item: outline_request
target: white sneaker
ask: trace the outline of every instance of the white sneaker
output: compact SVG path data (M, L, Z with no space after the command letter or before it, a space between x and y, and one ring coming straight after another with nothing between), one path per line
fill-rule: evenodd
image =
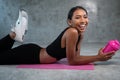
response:
M17 20L15 25L14 26L11 30L12 31L16 33L16 36L14 40L18 41L19 42L23 42L24 34L25 36L27 29L28 31L28 15L26 11L24 10L19 10L19 16Z

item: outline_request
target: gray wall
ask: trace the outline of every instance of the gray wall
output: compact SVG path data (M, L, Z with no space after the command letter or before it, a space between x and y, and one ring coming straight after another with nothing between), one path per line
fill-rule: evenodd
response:
M28 12L29 18L29 30L26 36L25 37L25 43L31 42L36 43L37 43L40 45L47 45L55 39L63 29L67 27L66 19L69 9L74 6L81 5L85 7L88 11L89 15L89 25L86 32L85 33L84 42L106 42L111 39L116 39L120 40L120 9L119 11L120 5L120 0L0 0L0 38L1 38L9 33L11 28L10 24L14 24L18 16L18 12L19 8L23 8L24 9Z

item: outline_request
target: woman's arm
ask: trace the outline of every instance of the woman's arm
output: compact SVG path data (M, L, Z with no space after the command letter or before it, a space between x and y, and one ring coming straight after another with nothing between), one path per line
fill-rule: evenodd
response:
M77 45L77 50L78 48L77 53L78 54L80 54L80 51L83 38L83 34L81 34L80 37L79 41Z
M114 51L106 53L107 54L103 54L102 50L103 52L103 49L101 48L98 53L97 55L89 56L83 56L79 55L75 57L77 58L73 61L76 61L72 63L73 65L77 64L87 64L92 62L101 61L106 61L112 58L112 56L116 53ZM78 63L76 62L78 61ZM79 63L79 61L80 61L80 62ZM78 59L78 60L77 60L77 59Z
M110 52L109 55L107 53L106 55L102 54L102 49L100 49L98 54L97 55L89 56L81 56L80 53L80 46L78 47L78 51L76 51L76 44L78 40L78 35L79 35L76 29L69 29L66 34L66 53L69 64L72 65L87 64L93 62L100 61L104 61L108 60L113 56L111 55L115 52ZM80 41L79 44L81 43Z

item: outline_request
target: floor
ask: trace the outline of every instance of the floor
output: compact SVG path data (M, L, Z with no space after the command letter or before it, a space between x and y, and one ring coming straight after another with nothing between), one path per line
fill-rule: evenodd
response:
M120 78L120 51L116 52L116 53L111 60L104 62L98 62L94 63L95 65L95 69L93 70L54 70L50 69L52 70L38 69L19 69L15 67L18 65L0 65L0 80L119 80ZM93 55L97 54L99 48L103 47L106 44L104 43L91 43L87 44L82 44L81 54L84 55Z

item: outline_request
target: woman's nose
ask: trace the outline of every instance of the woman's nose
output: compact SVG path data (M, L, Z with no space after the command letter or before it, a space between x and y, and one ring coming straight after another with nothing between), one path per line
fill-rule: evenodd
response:
M82 17L81 16L80 22L85 22L85 19Z
M85 24L86 22L86 20L82 18L80 21L80 24Z

